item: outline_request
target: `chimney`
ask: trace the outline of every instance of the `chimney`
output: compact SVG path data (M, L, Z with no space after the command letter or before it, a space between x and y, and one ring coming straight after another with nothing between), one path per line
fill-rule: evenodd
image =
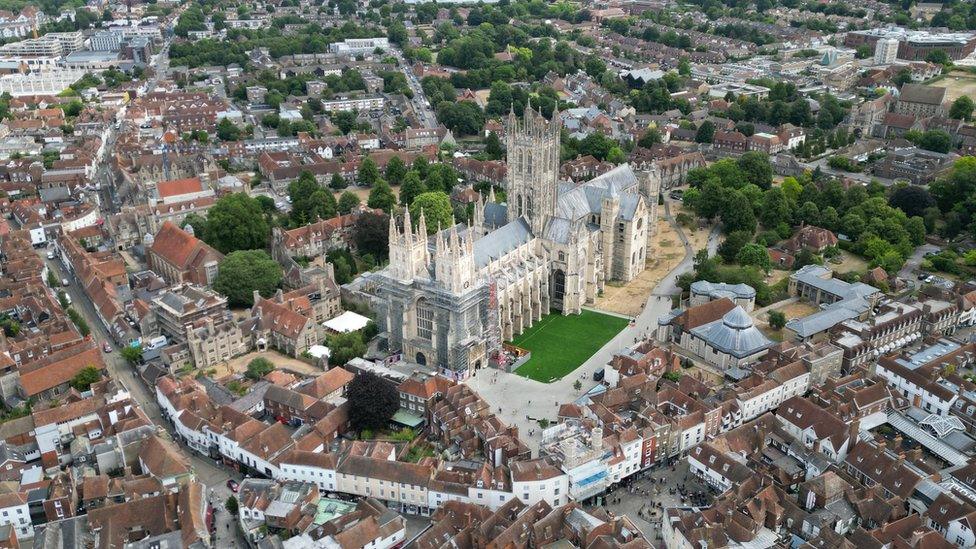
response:
M255 289L252 295L253 303L256 304L261 297L259 291Z

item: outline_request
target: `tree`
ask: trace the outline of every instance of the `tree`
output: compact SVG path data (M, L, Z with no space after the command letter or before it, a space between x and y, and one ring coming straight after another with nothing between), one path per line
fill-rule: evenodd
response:
M952 118L967 121L971 119L976 104L970 96L966 95L962 95L953 102L950 109L949 116Z
M391 186L399 186L404 182L404 178L407 173L407 169L402 159L398 156L394 156L388 161L385 173L385 178Z
M750 265L758 267L767 273L772 269L772 263L768 252L765 247L755 243L751 243L743 246L738 253L736 257L737 261L742 265Z
M582 386L582 382L581 381L577 379L574 383L573 386L574 390L578 391L577 392L581 390Z
M366 213L357 217L354 229L354 238L357 250L364 255L369 254L380 261L387 256L389 245L389 217L381 214Z
M897 188L893 191L888 201L890 206L901 209L907 216L922 216L927 208L934 206L937 203L928 190L922 187L914 185L906 185Z
M0 326L7 337L16 337L19 333L21 329L21 324L6 314L2 314L0 317Z
M937 129L935 130L928 130L922 133L916 144L923 149L935 152L943 153L947 153L953 148L953 138L946 130Z
M698 143L712 143L715 130L714 124L710 120L705 120L698 128L696 133L695 140Z
M627 161L627 156L619 146L615 146L610 149L607 155L606 160L613 164L621 164Z
M731 197L720 213L724 226L724 230L728 233L735 231L748 231L750 234L755 232L757 221L751 204L748 198L742 192L732 191Z
M769 189L764 193L759 215L760 220L763 226L769 229L776 229L781 223L790 224L792 216L792 208L789 200L781 187L774 187Z
M453 209L451 205L450 198L447 194L439 191L422 193L414 199L410 206L410 211L411 217L414 223L418 222L423 211L428 234L433 234L439 228L447 228L453 224Z
M803 190L803 187L795 177L785 177L780 187L783 191L784 195L792 202L796 203Z
M250 361L247 366L245 376L250 379L255 380L259 380L274 370L274 364L269 360L261 356Z
M331 114L330 118L334 125L335 124L344 135L349 133L356 125L356 113L352 111L339 111Z
M142 349L141 345L134 346L130 345L126 345L121 348L120 353L121 355L129 364L134 365L139 363L142 358Z
M92 384L98 382L101 378L101 372L96 366L90 365L80 370L71 380L69 383L71 387L79 391L88 391Z
M234 495L230 495L225 502L225 507L228 512L232 515L236 516L239 511L239 504L237 499Z
M781 330L786 324L787 320L785 314L781 311L775 310L769 312L768 318L768 322L770 327L775 330Z
M350 382L347 391L347 399L349 403L349 418L352 428L360 431L364 429L375 430L385 428L391 418L399 408L399 397L395 386L386 380L371 372L366 371L359 374Z
M486 138L485 145L485 153L493 160L499 160L503 157L503 152L500 140L497 134L493 131L491 131Z
M737 161L738 166L743 173L748 182L756 185L761 189L770 189L773 177L773 170L768 157L766 154L758 151L750 151L743 154Z
M253 293L256 289L262 297L266 298L271 296L280 285L283 277L281 267L263 250L240 250L233 252L226 256L220 264L217 277L214 282L214 289L227 297L229 305L240 307L253 305Z
M660 132L657 128L650 128L644 133L638 141L638 146L645 148L651 148L654 144L658 144L662 143L663 139Z
M330 188L334 190L339 190L344 189L348 186L348 182L337 172L332 174L329 185Z
M339 214L344 215L350 213L355 208L360 205L360 200L357 195L349 191L344 191L340 196L337 206L337 210Z
M952 65L952 61L948 54L944 50L940 49L935 49L930 51L926 57L925 60L930 63L947 66Z
M310 172L304 171L297 180L291 182L287 188L292 205L290 215L293 226L303 226L318 219L328 219L334 217L337 212L337 204L332 193L323 188L318 183Z
M217 125L217 135L220 140L225 141L238 141L241 136L241 129L234 124L227 118L223 118Z
M367 204L370 208L381 209L389 215L396 203L396 198L392 190L386 181L380 179L374 185L369 194Z
M719 256L727 263L731 263L735 261L738 254L741 249L752 240L752 233L748 231L734 231L726 235L725 239L719 247L717 251Z
M206 242L222 253L226 254L239 250L262 249L266 247L270 229L259 203L253 198L244 193L235 193L220 198L208 212L206 228L204 234Z
M819 222L820 214L819 209L815 203L811 201L807 201L802 205L797 214L801 222L805 224L811 224L815 225Z
M362 162L357 173L357 180L361 186L372 187L380 178L379 169L373 160L367 156Z
M399 197L401 205L406 206L410 205L416 197L426 192L426 186L421 180L419 175L415 170L410 170L406 175L400 189L400 193Z

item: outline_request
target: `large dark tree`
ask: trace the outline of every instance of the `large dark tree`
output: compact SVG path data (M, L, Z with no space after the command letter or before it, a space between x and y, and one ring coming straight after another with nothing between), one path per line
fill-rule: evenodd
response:
M389 233L388 229L389 217L386 215L369 213L358 216L354 229L354 237L358 253L370 254L378 261L384 259L388 253L389 239Z
M915 216L922 216L927 208L934 206L936 202L927 189L914 185L908 185L895 189L889 197L889 205L902 210L910 217Z
M239 250L265 249L269 234L269 227L260 204L253 198L244 193L235 193L219 199L208 212L205 234L206 242L221 252L226 254Z
M264 297L269 297L280 285L283 277L281 267L263 250L241 250L229 254L220 264L217 277L214 282L214 289L227 296L230 306L249 306L253 304L253 293L255 289Z
M399 397L396 387L389 382L371 372L363 372L358 375L350 382L347 392L347 398L349 402L349 417L352 427L357 430L369 429L374 430L386 427L391 417L395 414L399 407Z

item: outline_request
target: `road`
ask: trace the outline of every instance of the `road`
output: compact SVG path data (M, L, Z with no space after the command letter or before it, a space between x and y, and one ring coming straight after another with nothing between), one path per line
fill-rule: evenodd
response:
M413 108L423 127L433 128L437 126L437 120L434 112L430 106L421 86L419 79L414 75L399 49L393 48L391 50L398 61L405 75L408 84L414 95L411 101Z
M237 528L228 527L234 518L224 510L223 502L232 494L226 485L228 479L242 480L241 475L217 465L214 461L198 454L180 443L182 452L189 457L191 465L198 479L209 488L209 495L215 510L215 521L216 531L220 541L219 547L246 547ZM154 390L150 390L138 376L133 367L124 360L118 352L107 353L103 351L102 355L110 376L122 384L154 424L165 429L171 440L175 439L169 422L162 417L154 395ZM67 274L58 261L46 259L46 250L41 249L37 252L60 280L68 279L69 283L64 289L71 299L72 305L85 319L92 331L92 336L100 346L106 341L115 348L112 338L95 313L94 306L75 278Z
M514 374L491 369L480 370L466 381L491 407L505 422L519 427L519 434L536 456L541 442L541 430L536 420L543 418L555 422L559 405L574 401L597 384L592 381L594 372L605 367L615 352L633 344L639 339L647 337L653 338L657 328L658 319L671 310L671 296L680 292L675 282L679 276L692 270L695 251L691 248L680 227L671 216L667 198L665 204L665 217L677 231L685 246L686 253L684 259L663 279L655 287L649 295L642 311L629 326L625 328L574 371L560 380L546 384ZM710 255L714 255L720 242L719 230L716 226L709 235L707 246ZM578 392L573 386L577 380L582 381L583 389Z

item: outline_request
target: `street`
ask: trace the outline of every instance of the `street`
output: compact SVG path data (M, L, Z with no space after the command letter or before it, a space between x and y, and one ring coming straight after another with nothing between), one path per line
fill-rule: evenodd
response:
M431 128L437 126L437 122L435 114L426 97L419 81L410 68L399 49L391 48L403 71L408 84L414 95L411 101L412 106L420 121L422 126Z
M218 539L223 547L246 547L236 527L229 527L234 518L224 510L224 503L232 493L226 486L227 480L233 478L239 482L243 477L238 474L218 465L212 460L199 454L180 444L182 452L189 457L190 463L197 478L209 488L210 499L214 508L214 520ZM127 363L118 352L106 353L102 351L102 356L110 375L128 390L132 399L138 404L154 424L162 429L168 439L174 440L169 422L162 417L154 395L154 390L147 388L132 366ZM91 335L99 345L106 342L115 347L110 335L95 313L93 304L73 276L68 275L57 260L47 260L46 249L38 249L38 253L59 280L68 279L70 284L63 288L70 297L72 305L85 319L91 329Z

